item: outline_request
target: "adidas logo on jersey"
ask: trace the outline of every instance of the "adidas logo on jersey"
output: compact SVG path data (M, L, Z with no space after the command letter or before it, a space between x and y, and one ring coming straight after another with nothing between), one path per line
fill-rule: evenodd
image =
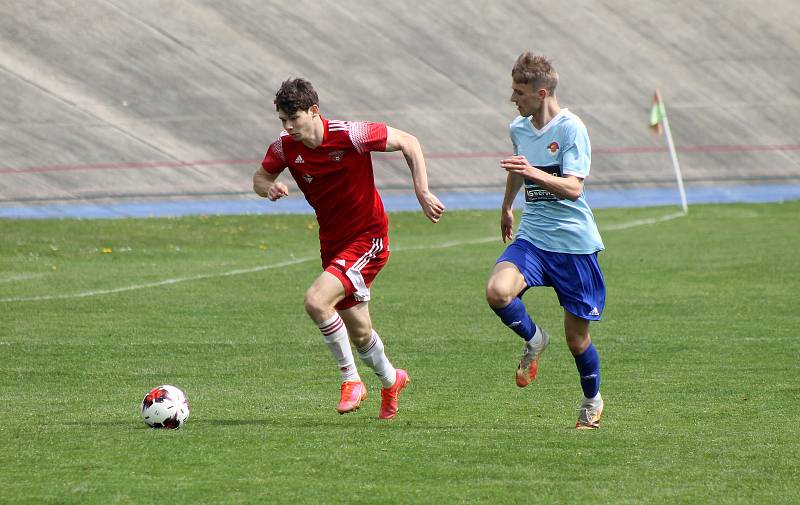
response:
M297 164L303 164L304 162L304 160L301 155L299 155L295 158L294 163Z

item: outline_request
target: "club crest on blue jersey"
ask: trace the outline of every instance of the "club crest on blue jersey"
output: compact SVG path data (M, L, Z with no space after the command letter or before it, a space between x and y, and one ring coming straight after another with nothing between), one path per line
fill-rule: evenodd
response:
M560 147L558 143L554 141L548 145L548 151L552 157L557 157L559 153L560 149Z

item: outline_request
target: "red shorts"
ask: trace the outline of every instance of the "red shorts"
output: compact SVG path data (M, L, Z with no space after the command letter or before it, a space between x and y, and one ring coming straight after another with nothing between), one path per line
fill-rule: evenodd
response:
M322 251L322 265L324 270L337 277L345 288L345 297L334 307L338 310L347 309L370 299L370 287L373 281L388 260L390 254L388 237L380 238L359 238L349 243L344 249L334 253Z

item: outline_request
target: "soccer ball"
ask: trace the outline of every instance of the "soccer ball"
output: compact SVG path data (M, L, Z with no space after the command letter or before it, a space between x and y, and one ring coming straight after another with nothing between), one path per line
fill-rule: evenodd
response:
M188 401L184 392L180 389L171 385L162 385L152 389L144 398L141 405L141 414L144 421L147 425L153 428L158 428L177 429L181 427L189 416L190 412Z

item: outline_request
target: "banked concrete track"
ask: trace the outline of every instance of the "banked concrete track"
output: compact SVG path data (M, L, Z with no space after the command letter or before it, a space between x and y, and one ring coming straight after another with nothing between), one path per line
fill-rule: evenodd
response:
M0 32L0 207L77 202L115 202L197 198L251 198L250 177L267 145L281 130L271 103L277 86L290 75L312 79L321 96L323 113L330 118L383 121L418 135L427 154L431 186L440 191L501 190L505 178L496 161L510 150L506 126L516 113L510 103L510 69L518 53L530 48L551 55L560 73L559 102L584 118L595 147L590 185L598 188L666 186L674 183L663 139L652 136L645 125L654 87L661 88L688 186L759 182L800 183L800 4L792 0L756 1L665 2L622 0L564 2L474 1L379 2L355 0L329 2L106 0L44 1L4 3ZM401 155L376 155L377 184L386 192L408 190L410 181Z

